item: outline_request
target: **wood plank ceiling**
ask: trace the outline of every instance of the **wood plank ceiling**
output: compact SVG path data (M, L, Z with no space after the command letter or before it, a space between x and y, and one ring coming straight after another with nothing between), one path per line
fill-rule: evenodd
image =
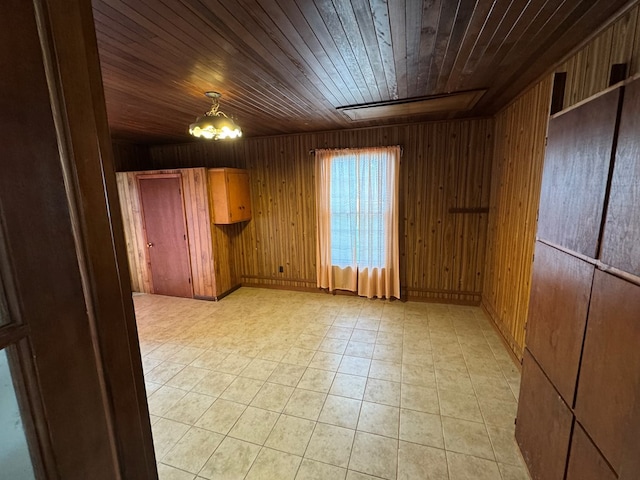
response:
M416 120L493 114L626 4L625 0L182 0L92 0L110 126L114 137L142 143L189 142L188 125L210 107L204 92L210 90L222 92L221 109L236 120L247 136L339 129ZM489 89L472 111L353 122L337 107L418 97L483 88Z

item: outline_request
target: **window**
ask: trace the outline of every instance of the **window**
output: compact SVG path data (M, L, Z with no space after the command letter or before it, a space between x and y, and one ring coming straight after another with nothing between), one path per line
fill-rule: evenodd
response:
M397 196L400 147L383 147L366 149L316 150L317 199L318 219L318 284L321 288L357 290L359 294L382 297L399 296L398 263L398 215Z

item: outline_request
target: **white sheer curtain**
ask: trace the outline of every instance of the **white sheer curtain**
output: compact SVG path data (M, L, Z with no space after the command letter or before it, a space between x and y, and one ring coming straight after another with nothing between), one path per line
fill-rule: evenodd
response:
M340 289L355 291L362 296L383 298L400 297L399 272L398 201L400 146L357 149L316 149L317 261L318 287L331 290Z

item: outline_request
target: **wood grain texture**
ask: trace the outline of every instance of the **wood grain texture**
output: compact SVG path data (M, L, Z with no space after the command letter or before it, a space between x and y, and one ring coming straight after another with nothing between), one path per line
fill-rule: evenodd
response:
M181 174L186 219L193 288L193 293L195 297L214 298L216 289L213 262L213 246L210 227L206 169L170 169L139 172L117 172L119 194L131 275L132 290L151 294L151 282L142 223L142 215L136 176L140 174Z
M593 265L537 241L535 251L526 342L527 347L547 376L569 406L573 406L584 337L594 269Z
M640 129L640 80L636 80L625 87L624 100L621 116L613 174L600 256L603 262L624 271L640 277L640 138L638 134Z
M569 455L566 480L615 480L618 478L589 438L579 423L576 423L572 437L571 447Z
M564 101L564 108L567 108L608 87L611 65L619 63L626 63L628 77L640 72L640 52L638 43L638 16L640 9L635 6L617 20L590 42L557 67L555 72L567 72L567 80Z
M599 96L588 102L557 115L550 120L540 200L537 237L592 258L597 258L605 197L614 144L614 133L617 127L618 106L621 92L619 88Z
M515 433L515 437L531 476L532 480L558 480L564 478L566 459L568 452L572 426L574 421L572 412L552 385L529 352L525 350L523 358L523 370Z
M620 472L627 433L640 393L640 379L638 375L640 368L640 321L640 287L601 271L596 271L589 314L575 408L576 419L580 422L616 472Z
M253 218L247 225L236 228L230 247L236 270L241 275L243 284L301 287L314 287L316 283L315 248L314 161L310 151L316 148L334 148L377 146L401 144L404 152L401 161L401 205L402 212L401 279L403 294L415 298L479 302L482 289L487 214L460 215L449 213L450 208L483 208L488 205L494 122L488 119L477 120L428 123L401 126L247 139L230 145L208 144L151 147L151 166L171 164L183 167L221 165L247 168L250 172Z
M483 306L499 329L518 358L522 358L528 309L538 206L544 158L544 147L549 110L552 80L550 75L496 116L495 131L495 149L492 170L490 207L486 267L484 273Z
M380 120L352 123L335 108L342 106L412 98L488 87L488 91L471 113L447 112L416 117L420 121L492 114L503 107L624 6L628 0L556 0L521 2L486 0L367 1L291 0L196 1L94 0L93 8L111 128L114 137L147 143L186 142L188 125L209 106L202 93L211 89L223 92L222 110L235 117L247 136L254 136L322 131L383 124ZM605 50L608 44L604 43L586 56L585 65ZM410 121L410 117L384 120L388 124ZM597 80L602 73L586 66Z

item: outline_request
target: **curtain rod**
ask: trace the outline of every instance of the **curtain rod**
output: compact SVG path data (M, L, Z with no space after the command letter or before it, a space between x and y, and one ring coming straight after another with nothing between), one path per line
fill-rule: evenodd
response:
M343 150L356 149L369 148L367 147L348 147L344 148L329 148L325 150ZM387 146L382 146L384 147L395 146L399 146L400 148L400 155L403 156L404 151L404 147L401 145L389 145ZM315 155L316 151L319 150L323 150L319 148L317 149L310 149L309 151L309 155ZM373 148L380 148L378 147L370 147Z

